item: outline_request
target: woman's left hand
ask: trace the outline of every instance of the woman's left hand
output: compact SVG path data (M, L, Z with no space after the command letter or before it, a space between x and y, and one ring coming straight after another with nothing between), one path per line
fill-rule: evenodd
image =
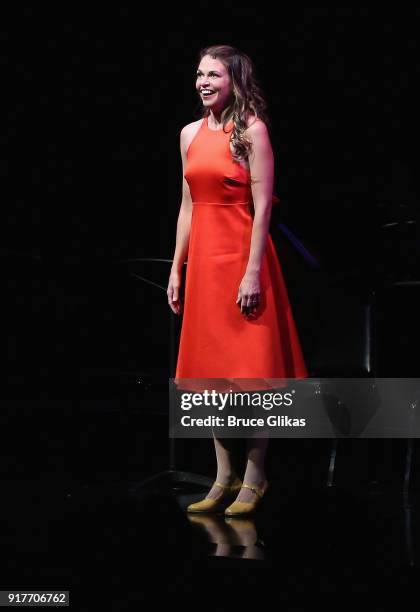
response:
M244 276L239 287L238 296L236 302L242 313L247 316L254 313L260 304L260 295L261 291L260 284L260 275L257 273L251 273L247 272Z

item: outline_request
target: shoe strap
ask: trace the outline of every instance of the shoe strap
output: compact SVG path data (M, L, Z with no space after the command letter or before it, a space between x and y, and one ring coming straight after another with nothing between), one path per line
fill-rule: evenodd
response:
M258 496L261 498L262 498L265 492L266 487L266 485L264 489L261 489L253 485L242 484L242 488L246 488L251 490L252 491Z
M215 481L214 486L217 486L225 490L226 489L231 488L227 485L224 485L218 482L216 482Z
M215 481L214 486L217 486L223 489L224 490L226 490L240 488L239 486L233 486L236 484L234 483L231 485L224 485L218 482L216 482Z

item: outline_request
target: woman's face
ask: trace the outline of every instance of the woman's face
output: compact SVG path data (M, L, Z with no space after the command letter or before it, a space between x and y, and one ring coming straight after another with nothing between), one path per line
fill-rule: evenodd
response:
M220 112L228 105L232 95L232 86L230 77L226 68L222 62L207 55L202 58L197 69L197 73L196 88L204 106L212 109L213 111Z

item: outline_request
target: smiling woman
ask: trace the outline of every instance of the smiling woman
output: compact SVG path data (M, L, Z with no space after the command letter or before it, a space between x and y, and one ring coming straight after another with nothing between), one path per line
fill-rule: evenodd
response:
M274 158L269 135L265 101L255 78L253 64L248 56L228 45L203 48L200 54L195 86L203 108L203 117L181 129L180 145L183 168L182 199L178 220L175 252L167 290L169 304L175 314L183 314L181 334L175 380L180 388L193 389L187 379L255 379L254 389L264 388L264 378L306 378L307 373L278 258L268 230L273 199ZM214 438L217 462L217 481L205 500L188 508L189 512L220 511L234 492L239 494L237 501L225 511L229 516L246 514L253 511L267 488L263 462L268 439L251 438L243 486L236 473L229 448L221 439ZM184 307L179 296L183 265L188 255ZM211 380L204 388L212 388Z

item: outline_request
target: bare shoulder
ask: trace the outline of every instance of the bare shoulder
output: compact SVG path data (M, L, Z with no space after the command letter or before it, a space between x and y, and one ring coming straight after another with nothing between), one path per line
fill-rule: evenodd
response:
M191 143L201 126L203 119L198 120L190 123L186 125L181 129L180 136L181 145L184 151L187 151Z
M246 134L252 138L255 137L263 137L268 135L268 130L266 125L264 121L255 115L250 114L247 118L247 125Z
M182 128L180 133L182 138L188 138L188 136L195 133L196 131L200 126L203 120L204 119L200 119L198 120L190 123L186 125Z

